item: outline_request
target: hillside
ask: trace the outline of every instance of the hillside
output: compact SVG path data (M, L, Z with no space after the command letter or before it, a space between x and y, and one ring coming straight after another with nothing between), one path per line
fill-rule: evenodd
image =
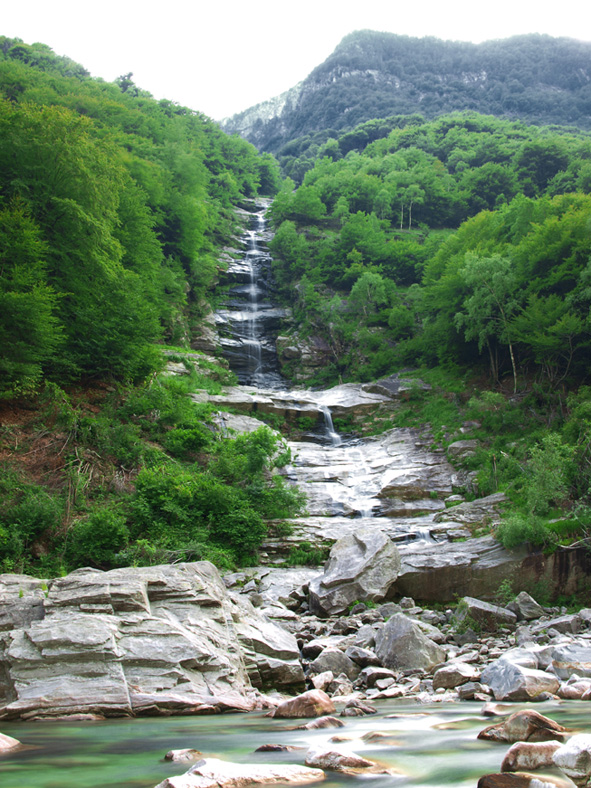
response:
M425 38L421 39L365 30L347 35L330 56L299 84L281 95L225 120L221 126L229 133L238 133L264 151L277 152L289 140L323 130L346 130L368 119L419 113L428 119L448 112L469 110L536 124L557 124L591 128L591 43L539 35L522 36L476 44Z

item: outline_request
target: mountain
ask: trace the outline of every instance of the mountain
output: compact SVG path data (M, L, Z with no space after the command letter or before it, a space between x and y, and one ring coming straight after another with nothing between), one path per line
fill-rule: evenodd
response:
M411 37L366 30L347 35L327 59L299 84L278 96L222 121L225 132L239 134L262 150L276 152L290 140L323 130L347 130L368 119L418 113L429 119L453 111L470 110L536 124L572 125L586 129L591 129L591 43L536 34L489 41L480 44Z

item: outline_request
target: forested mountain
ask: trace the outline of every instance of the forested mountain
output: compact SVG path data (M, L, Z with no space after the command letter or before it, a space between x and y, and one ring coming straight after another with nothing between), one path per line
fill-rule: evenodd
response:
M591 128L591 44L564 38L558 39L545 35L527 35L477 44L417 38L364 30L347 35L331 55L297 86L278 97L251 108L223 122L224 130L239 133L262 150L276 153L291 140L320 132L326 135L319 143L366 120L419 113L428 119L448 112L470 110L536 124L557 124Z
M0 394L32 391L45 376L61 382L111 375L124 380L144 377L155 365L155 341L188 341L205 307L203 298L217 274L218 249L234 228L233 206L242 198L273 191L278 181L277 164L267 155L260 156L249 142L227 136L208 117L165 100L157 101L134 85L130 74L111 84L90 78L83 67L53 53L49 47L1 37L0 46Z

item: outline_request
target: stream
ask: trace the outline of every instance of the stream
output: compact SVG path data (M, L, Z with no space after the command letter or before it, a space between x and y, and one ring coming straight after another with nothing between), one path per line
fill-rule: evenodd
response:
M259 713L82 722L3 723L2 731L21 740L28 748L0 758L0 783L3 788L151 788L167 777L182 774L189 765L163 761L164 754L170 749L197 748L207 756L245 763L302 763L308 746L327 742L337 733L351 738L350 750L402 772L400 778L389 775L366 777L374 788L395 786L475 788L480 775L499 771L502 759L509 745L477 740L477 733L494 720L481 716L481 703L421 705L380 700L378 714L368 717L346 719L346 728L309 731L292 729L302 721L273 720ZM535 709L569 727L585 730L588 714L586 704L576 701L535 703ZM254 753L255 748L265 743L288 744L306 749L294 752ZM328 772L323 786L351 785L355 778ZM374 730L389 737L373 744L360 738Z

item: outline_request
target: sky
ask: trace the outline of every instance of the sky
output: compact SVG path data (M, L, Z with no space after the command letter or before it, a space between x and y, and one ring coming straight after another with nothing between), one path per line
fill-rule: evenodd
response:
M356 30L368 29L418 37L431 36L450 40L479 42L530 33L539 33L591 41L591 2L587 0L562 0L558 3L541 0L497 0L493 3L476 3L472 0L295 0L159 0L37 0L4 1L0 10L0 35L20 38L26 43L42 42L86 67L93 76L109 81L132 71L134 83L158 99L166 98L219 120L279 94L297 84L326 59L345 35Z

